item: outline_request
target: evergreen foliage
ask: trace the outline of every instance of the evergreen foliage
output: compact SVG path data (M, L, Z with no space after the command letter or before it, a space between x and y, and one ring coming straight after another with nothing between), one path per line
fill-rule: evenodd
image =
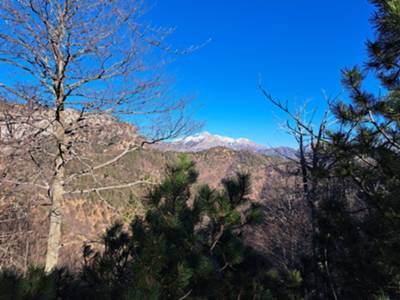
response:
M102 253L86 248L85 255L87 262L83 272L84 280L94 286L111 286L110 295L123 290L121 297L132 299L180 299L184 297L191 299L236 299L240 294L242 298L269 299L275 295L280 295L294 299L302 280L294 275L289 284L285 286L285 279L273 273L267 260L244 245L241 236L243 227L257 221L260 215L257 207L249 202L247 197L251 189L250 178L247 174L237 174L235 178L223 180L224 191L211 190L207 185L199 187L198 192L192 195L192 186L198 177L193 164L183 155L178 165L168 167L168 175L164 182L152 190L148 197L151 208L143 219L137 218L132 222L128 231L124 231L122 224L116 224L110 228L104 238L105 251Z
M299 272L294 271L281 274L275 271L267 259L244 244L242 238L243 228L260 220L260 209L248 199L251 188L249 175L238 173L235 177L221 181L224 187L222 191L213 190L207 186L194 187L197 177L194 163L188 160L186 156L181 156L179 163L168 167L166 179L151 191L146 199L150 206L144 218L135 218L127 229L122 223L116 223L108 229L102 240L103 250L97 250L88 245L83 246L84 269L73 277L61 270L56 270L50 274L45 274L43 270L31 269L25 277L3 273L0 288L0 299L91 299L95 297L99 299L289 299L300 299L302 280Z
M273 258L260 254L243 242L244 228L260 222L263 216L259 207L250 201L251 182L249 174L238 173L235 177L222 180L223 190L215 190L205 185L197 185L198 175L193 162L183 155L177 164L168 166L167 175L163 182L152 189L145 200L149 207L144 217L136 217L129 226L120 222L112 225L103 237L100 250L90 245L83 246L84 265L81 272L72 275L64 270L55 270L48 275L41 269L31 268L23 275L7 272L0 273L0 299L157 299L373 299L377 300L400 299L400 86L400 0L371 0L377 9L373 19L376 31L376 39L367 43L369 58L365 68L354 67L343 70L343 83L349 93L351 101L339 101L332 107L338 126L329 130L323 122L317 135L278 102L271 100L298 122L296 136L301 143L300 175L303 180L296 195L302 195L310 214L304 216L309 225L310 244L298 254L299 270L278 270L273 267ZM363 88L368 74L374 75L385 89L377 95ZM307 133L312 145L306 145L303 138Z
M274 98L261 88L266 98L289 116L288 127L299 145L298 173L302 183L297 192L308 206L304 218L309 220L310 244L311 251L304 247L305 258L300 269L303 280L304 297L310 299L400 299L400 203L399 199L400 185L400 0L371 0L377 8L372 20L376 32L375 40L367 42L369 58L364 67L356 66L343 70L343 85L347 89L350 99L333 103L332 108L335 119L335 126L329 126L326 113L318 127L304 121L286 105ZM373 76L379 83L382 89L378 94L365 89L365 82Z
M332 167L326 172L327 176L319 176L318 180L324 190L334 190L334 193L321 193L319 197L320 205L318 215L319 230L318 237L319 248L318 259L320 265L329 265L331 290L335 290L337 299L400 299L400 203L399 199L400 187L400 39L400 2L396 0L374 0L377 10L372 20L377 32L375 41L368 41L369 59L364 69L357 66L343 70L343 83L349 93L351 101L336 103L332 108L341 129L328 132L329 140L324 150L324 156L328 158ZM373 74L380 82L384 90L377 95L365 89L363 85L368 74ZM325 298L335 298L332 292L326 289ZM321 267L323 276L327 276L327 270Z

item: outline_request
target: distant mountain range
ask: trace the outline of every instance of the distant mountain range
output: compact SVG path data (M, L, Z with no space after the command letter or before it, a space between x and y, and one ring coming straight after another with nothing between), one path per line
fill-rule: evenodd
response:
M288 147L282 147L270 148L256 143L245 138L234 139L234 138L211 134L207 132L203 132L177 140L161 143L157 145L157 148L164 151L189 152L197 152L218 147L223 147L237 151L246 151L254 153L263 154L267 156L271 156L294 157L296 153L295 149Z

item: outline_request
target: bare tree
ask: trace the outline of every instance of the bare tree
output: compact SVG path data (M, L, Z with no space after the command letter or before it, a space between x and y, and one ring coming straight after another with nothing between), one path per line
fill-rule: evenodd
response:
M308 213L308 205L303 201L300 176L298 176L297 165L290 161L284 160L272 164L270 167L274 174L264 184L261 194L261 198L263 202L264 216L263 222L256 230L262 241L261 250L273 259L274 264L283 272L294 270L301 270L302 266L301 261L302 258L310 255L311 245L309 237L311 233Z
M306 203L308 214L308 218L311 254L312 263L315 270L326 277L329 293L334 299L337 299L337 294L326 255L325 249L321 249L317 239L319 232L318 219L318 215L321 199L325 199L327 194L334 192L334 179L330 178L329 171L337 162L324 152L329 144L328 128L332 126L329 119L329 110L325 111L320 122L315 125L314 120L315 111L307 120L305 107L294 111L290 109L288 103L285 103L273 97L261 86L260 88L266 99L287 115L288 119L285 126L291 136L292 134L298 145L297 159L291 159L297 164L298 172L291 174L301 179L302 194L299 198ZM311 280L318 281L320 276L316 273ZM308 294L318 293L318 291L308 291ZM321 253L325 253L325 257L321 257ZM343 138L351 138L348 135Z
M159 69L166 60L154 61L155 57L178 54L164 43L171 30L150 27L142 22L142 16L146 10L142 0L3 0L0 4L0 63L8 67L2 69L7 76L0 76L1 105L0 122L2 151L0 165L2 172L1 184L10 188L25 187L47 191L51 206L45 270L50 272L58 263L62 217L61 204L67 194L97 192L113 189L126 188L150 182L142 179L132 182L121 182L106 186L96 178L96 172L117 163L126 155L148 144L177 136L190 127L185 114L186 99L174 100L169 96ZM141 133L145 138L134 135L131 139L119 145L119 152L106 160L99 162L85 156L85 147L94 142L90 137L93 124L109 120L110 116L119 117L123 116L131 122L142 124ZM93 185L75 190L76 183L89 176ZM19 164L21 172L14 171ZM45 161L52 161L51 166Z

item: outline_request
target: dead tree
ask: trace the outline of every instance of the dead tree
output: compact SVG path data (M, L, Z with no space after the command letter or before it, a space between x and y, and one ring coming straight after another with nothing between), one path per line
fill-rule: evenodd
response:
M0 62L2 66L0 81L1 103L0 120L2 152L0 163L2 173L1 184L16 187L26 186L32 189L46 190L50 201L50 221L45 268L48 273L58 265L62 218L61 203L69 193L86 193L125 188L147 183L148 179L104 185L96 177L96 171L116 164L126 155L148 144L177 136L190 127L186 117L186 99L177 100L170 98L160 68L166 62L164 58L157 62L152 62L155 57L179 54L165 44L165 40L172 31L168 29L153 28L141 21L146 8L141 0L130 1L117 0L3 0L0 4ZM142 125L140 132L144 137L135 136L119 146L120 151L105 161L97 162L85 156L85 147L92 142L89 137L90 129L94 122L108 116L123 117L131 122ZM91 177L93 185L75 191L73 184L85 177ZM72 165L75 172L67 171ZM16 165L21 171L17 174Z
M325 151L329 143L328 129L332 124L329 123L329 110L325 111L320 122L316 125L313 120L314 112L308 120L305 116L305 108L294 111L290 109L288 104L274 98L260 85L260 88L266 99L287 115L288 119L285 126L289 133L296 140L298 147L297 159L288 158L294 161L298 167L298 171L295 176L300 178L302 188L302 197L308 208L308 223L310 224L309 235L311 238L310 244L311 248L311 256L312 262L317 273L313 275L312 281L319 281L318 271L326 277L329 293L336 300L337 296L334 283L331 275L327 258L321 257L321 253L324 253L324 249L320 249L317 239L319 233L318 218L318 213L321 200L330 181L329 174L329 170L337 163L329 157L325 155ZM318 291L308 291L307 294L318 293ZM316 282L315 286L318 286L318 282ZM327 180L325 183L324 178Z
M269 256L273 258L273 264L283 272L302 269L301 259L310 255L311 247L310 239L311 234L310 229L310 221L308 215L309 208L303 199L302 185L300 176L298 176L298 168L297 164L286 160L271 163L269 177L264 184L261 194L261 198L263 202L264 216L263 223L257 228L262 242L261 250ZM271 171L275 172L271 177Z

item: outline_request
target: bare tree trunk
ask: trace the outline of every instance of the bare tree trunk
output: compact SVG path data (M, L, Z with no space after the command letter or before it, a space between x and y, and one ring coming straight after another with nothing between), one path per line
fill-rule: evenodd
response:
M86 1L76 0L19 1L0 0L0 23L8 25L0 27L0 62L9 66L5 75L15 79L0 83L0 103L10 104L13 109L10 115L2 114L0 133L5 132L8 144L18 150L23 144L26 148L20 159L32 160L32 167L27 165L21 167L23 180L17 180L18 187L22 184L37 186L47 190L51 205L45 269L48 273L57 266L61 239L62 213L61 208L64 197L81 177L90 176L96 184L71 193L88 193L132 187L146 182L140 179L129 182L117 182L110 185L97 181L95 171L111 166L128 154L148 144L176 137L191 127L186 117L186 103L184 99L172 99L165 93L163 76L153 72L161 66L157 63L146 64L143 58L160 53L177 55L188 51L174 51L163 41L172 32L168 29L156 29L139 20L145 9L143 1L115 0L111 1L95 0ZM112 116L131 115L130 122L138 124L145 119L141 133L147 139L143 142L138 136L130 138L129 142L120 143L124 150L100 164L83 154L93 142L88 138L96 124L85 120L108 114ZM38 164L31 152L36 152L46 157ZM68 174L72 161L78 173ZM7 154L7 163L14 159L13 153ZM27 109L31 105L35 113L30 115ZM36 176L25 176L34 172Z
M51 198L52 202L50 216L50 222L48 239L47 244L47 250L46 257L45 270L47 273L52 271L57 265L58 261L59 252L61 236L61 223L62 219L61 212L61 204L63 197L64 193L64 189L61 180L61 176L57 173L51 186Z
M63 147L59 142L59 153L55 161L55 172L54 177L50 185L49 195L51 200L50 222L49 229L46 258L45 271L50 272L57 266L61 237L61 225L62 219L61 206L65 192L64 187L65 168L64 164L63 153ZM61 135L59 137L62 141L64 136L62 127L59 130Z
M61 206L65 192L64 186L65 174L65 162L64 158L66 141L66 137L64 127L64 118L63 97L61 96L57 102L59 103L56 113L56 117L57 123L55 133L57 140L58 147L57 148L58 152L54 163L54 168L55 172L49 188L49 194L51 201L49 232L47 244L45 271L48 273L57 267L58 261L61 238L61 231L62 217ZM63 91L63 87L61 84L61 91Z

